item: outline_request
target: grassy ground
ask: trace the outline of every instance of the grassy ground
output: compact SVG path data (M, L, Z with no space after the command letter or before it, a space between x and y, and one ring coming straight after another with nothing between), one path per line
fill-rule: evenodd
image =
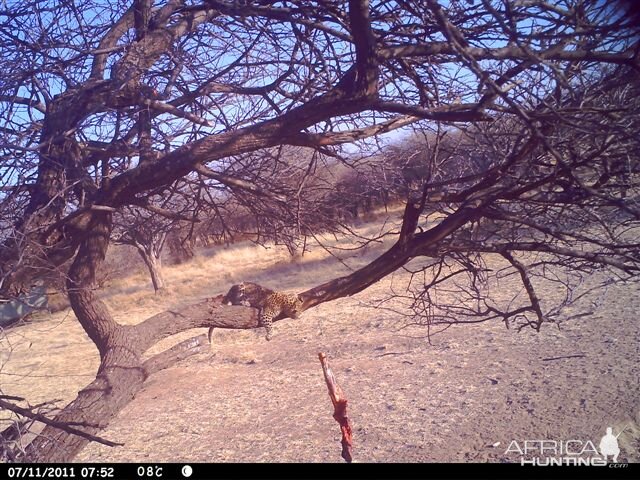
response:
M607 426L624 431L619 438L623 460L640 461L640 419L640 328L637 315L640 307L637 285L618 286L608 290L603 307L593 315L562 324L562 328L547 325L539 334L529 329L518 333L497 322L448 329L427 341L425 327L407 325L395 312L371 307L408 279L407 272L398 272L355 296L322 305L303 314L300 319L277 322L272 342L265 342L263 331L215 331L211 352L193 357L151 377L141 392L102 435L126 444L116 449L92 444L77 458L81 461L299 461L340 462L339 428L331 417L332 409L317 357L319 350L327 353L336 375L349 400L357 461L520 461L517 455L504 453L511 441L589 439L597 445ZM221 293L239 281L255 281L275 289L300 291L363 265L384 251L393 238L359 251L346 250L339 254L345 265L318 247L299 261L290 262L285 249L265 249L247 244L202 251L193 262L164 270L171 290L163 296L155 295L143 270L112 282L101 294L118 322L134 324L158 312ZM0 388L2 393L27 397L33 403L56 398L62 406L93 378L98 362L97 352L68 309L6 332L0 344ZM155 347L153 353L201 331L191 331L172 338ZM362 235L374 235L382 225L378 222L360 226ZM512 296L513 283L506 281L495 290L505 296ZM549 288L544 295L558 294ZM341 240L341 247L354 246ZM548 359L579 354L571 358Z

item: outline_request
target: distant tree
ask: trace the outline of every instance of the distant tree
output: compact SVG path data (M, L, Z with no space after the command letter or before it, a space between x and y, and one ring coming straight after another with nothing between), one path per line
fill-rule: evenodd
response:
M114 243L133 246L141 257L149 271L153 287L156 292L164 289L166 285L162 271L162 253L167 236L171 232L172 225L159 221L157 216L147 215L137 208L130 208L121 218L121 222L119 230L117 219L114 223L115 227L115 234Z
M137 202L137 205L123 207L114 216L114 225L112 236L115 243L134 246L148 268L155 292L165 289L166 284L162 271L162 253L168 237L172 234L176 234L185 224L192 225L199 222L198 216L202 211L198 196L193 194L183 181L178 183L156 195L151 195L143 201Z
M329 157L339 155L339 145L369 140L369 148L385 133L405 127L435 132L460 129L483 168L461 161L453 171L438 165L408 191L396 244L364 268L301 293L305 309L361 291L420 256L425 261L421 283L411 290L413 305L430 322L480 321L492 318L536 327L557 319L557 306L548 306L537 292L536 281L555 281L548 267L563 267L576 278L605 269L613 280L637 280L640 264L635 230L640 224L638 145L638 28L619 4L589 0L567 0L562 2L482 1L397 0L301 1L133 0L129 2L10 0L0 6L0 120L1 235L0 276L5 293L69 262L67 289L77 319L99 351L101 363L94 380L29 444L21 458L32 461L69 461L90 439L59 427L66 422L79 422L86 434L95 434L139 392L149 375L207 347L202 335L143 361L144 353L162 339L195 327L257 328L256 310L212 300L156 315L136 325L119 325L95 292L96 274L113 237L114 215L147 202L180 179L193 183L193 195L209 199L213 207L240 206L255 217L258 235L280 235L272 218L289 218L284 235L304 234L304 219L313 216L280 190L287 165L262 160L284 145L306 147ZM526 293L526 302L513 308L496 307L482 288L487 271L482 262L482 253L499 254ZM448 281L465 294L453 303L433 294Z

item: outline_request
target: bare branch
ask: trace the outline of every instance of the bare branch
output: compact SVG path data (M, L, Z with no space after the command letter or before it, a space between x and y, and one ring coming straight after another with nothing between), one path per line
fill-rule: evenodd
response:
M220 173L214 171L200 164L195 166L195 170L206 177L220 182L230 187L248 191L259 196L266 197L282 202L286 201L285 197L259 187L252 182Z
M20 415L37 421L69 433L86 439L112 447L119 446L123 446L124 444L111 441L88 433L73 427L66 423L50 419L43 415L18 406L0 399L0 407L7 410L12 411Z

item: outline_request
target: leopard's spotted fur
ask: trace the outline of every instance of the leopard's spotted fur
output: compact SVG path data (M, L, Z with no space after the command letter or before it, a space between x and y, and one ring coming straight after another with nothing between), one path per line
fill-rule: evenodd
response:
M302 309L302 301L296 293L274 292L266 297L264 304L260 312L260 323L266 328L266 339L270 340L272 336L272 320L282 314L290 318L297 319Z
M244 282L236 285L233 285L223 299L223 303L230 305L236 305L251 306L260 310L259 317L260 324L266 328L266 340L272 339L273 319L281 315L296 319L301 312L302 306L302 301L295 293L277 292L252 282ZM212 327L209 331L209 341L211 341Z

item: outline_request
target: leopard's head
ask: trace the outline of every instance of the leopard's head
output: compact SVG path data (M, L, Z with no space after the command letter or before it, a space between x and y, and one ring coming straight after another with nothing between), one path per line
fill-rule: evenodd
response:
M292 295L289 306L289 309L293 318L296 318L298 314L302 312L303 308L303 301L301 297L297 295Z

